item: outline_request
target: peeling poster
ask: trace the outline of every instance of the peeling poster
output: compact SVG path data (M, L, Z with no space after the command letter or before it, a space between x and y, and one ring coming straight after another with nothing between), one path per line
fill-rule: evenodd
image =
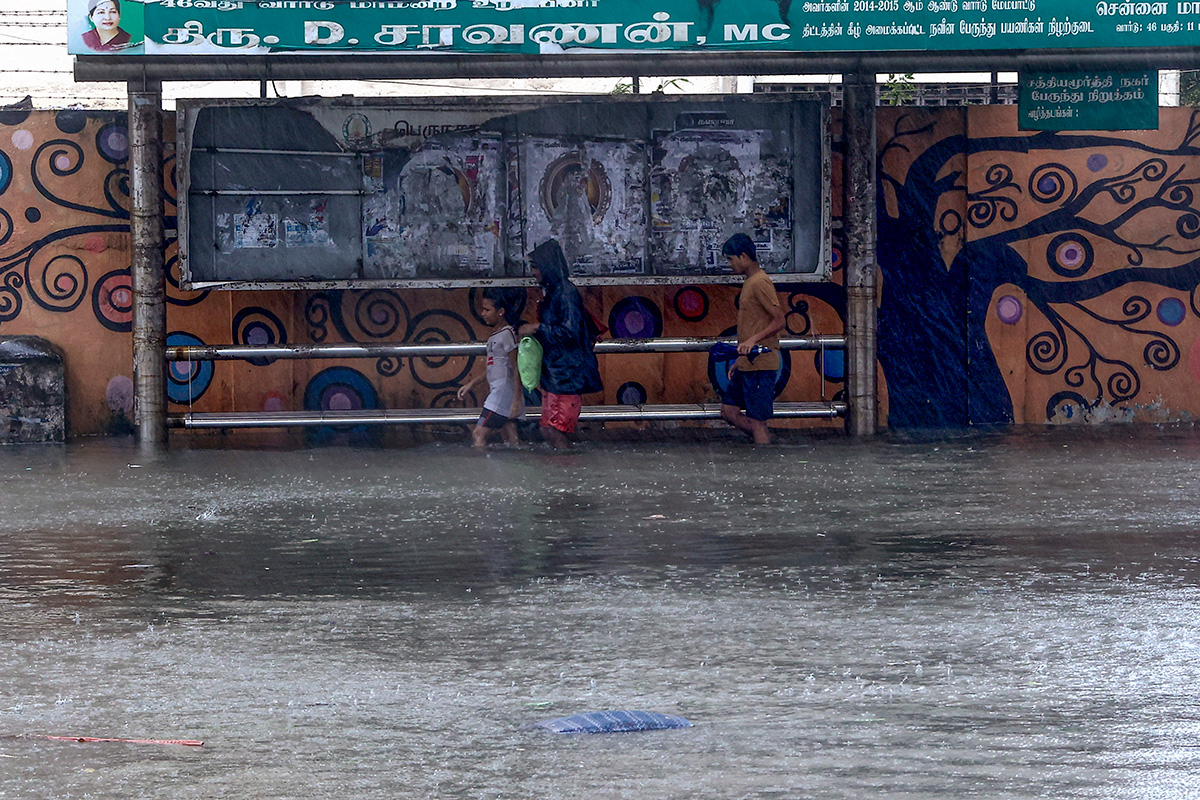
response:
M278 214L261 213L261 205L259 201L253 200L247 203L244 213L233 214L234 234L234 249L274 248L278 245Z
M645 273L645 145L638 141L572 141L530 136L521 142L520 153L523 175L521 209L528 248L553 237L560 242L574 274L587 275Z
M686 272L726 271L719 249L730 234L743 231L765 246L758 253L766 271L777 271L789 260L791 249L790 175L787 159L770 146L772 131L737 130L719 131L686 130L661 136L655 143L656 159L651 199L653 259L665 271Z
M302 247L327 246L331 244L326 211L328 204L324 201L314 201L307 219L300 219L288 217L284 218L285 238L286 247Z
M468 134L449 134L426 142L402 161L397 157L384 157L379 176L367 185L375 190L364 201L364 233L367 277L475 277L502 274L500 251L501 212L500 183L503 172L499 138Z

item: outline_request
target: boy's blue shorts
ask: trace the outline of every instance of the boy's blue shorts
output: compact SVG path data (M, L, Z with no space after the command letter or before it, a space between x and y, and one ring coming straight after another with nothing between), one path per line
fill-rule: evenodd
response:
M747 417L760 421L765 421L773 418L773 403L775 391L776 375L775 370L758 370L748 371L736 370L723 396L723 403L745 410Z

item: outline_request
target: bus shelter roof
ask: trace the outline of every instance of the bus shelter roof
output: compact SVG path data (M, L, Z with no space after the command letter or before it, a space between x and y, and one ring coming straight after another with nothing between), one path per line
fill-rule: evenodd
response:
M772 53L752 52L593 53L540 55L398 54L309 55L305 54L158 56L76 56L74 71L77 82L241 81L262 80L344 80L607 77L639 76L839 74L853 73L1079 71L1083 70L1200 69L1200 48L1171 47L1088 50L991 50L935 52Z

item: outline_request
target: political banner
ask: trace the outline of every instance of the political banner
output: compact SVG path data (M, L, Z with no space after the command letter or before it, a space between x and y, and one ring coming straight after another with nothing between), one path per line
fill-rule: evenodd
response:
M1097 2L1090 0L657 0L649 4L638 0L259 0L68 0L70 53L159 55L393 52L400 53L552 54L577 52L720 51L849 52L1161 47L1200 45L1200 2Z

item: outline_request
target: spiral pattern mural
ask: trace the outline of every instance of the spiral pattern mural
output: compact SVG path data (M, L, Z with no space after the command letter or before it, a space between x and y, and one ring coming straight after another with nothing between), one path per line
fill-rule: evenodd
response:
M1200 118L1190 109L1162 109L1162 129L1154 134L1087 133L1054 136L1017 131L1015 112L988 108L987 125L971 118L982 110L892 108L879 111L879 354L887 421L894 426L1074 422L1157 413L1173 420L1199 416L1200 335ZM51 338L69 354L72 431L92 434L119 429L111 420L126 419L134 300L131 274L129 142L125 113L70 109L58 112L0 109L0 336L34 333ZM386 289L291 292L190 290L182 283L175 241L166 242L168 326L172 343L292 344L481 341L488 333L479 311L480 289ZM324 361L176 362L167 369L172 406L214 411L324 407L433 407L455 404L456 387L484 370L481 357ZM584 288L587 307L614 337L709 336L732 330L737 286L698 284ZM712 402L718 399L724 371L703 356L603 356L604 402ZM830 241L833 282L778 284L788 337L842 334L846 293L839 284L847 243L836 217ZM846 368L844 353L828 350L785 357L776 387L782 400L812 400L830 382L840 391ZM170 155L163 168L169 230L174 228L175 163ZM525 319L535 318L533 287Z

